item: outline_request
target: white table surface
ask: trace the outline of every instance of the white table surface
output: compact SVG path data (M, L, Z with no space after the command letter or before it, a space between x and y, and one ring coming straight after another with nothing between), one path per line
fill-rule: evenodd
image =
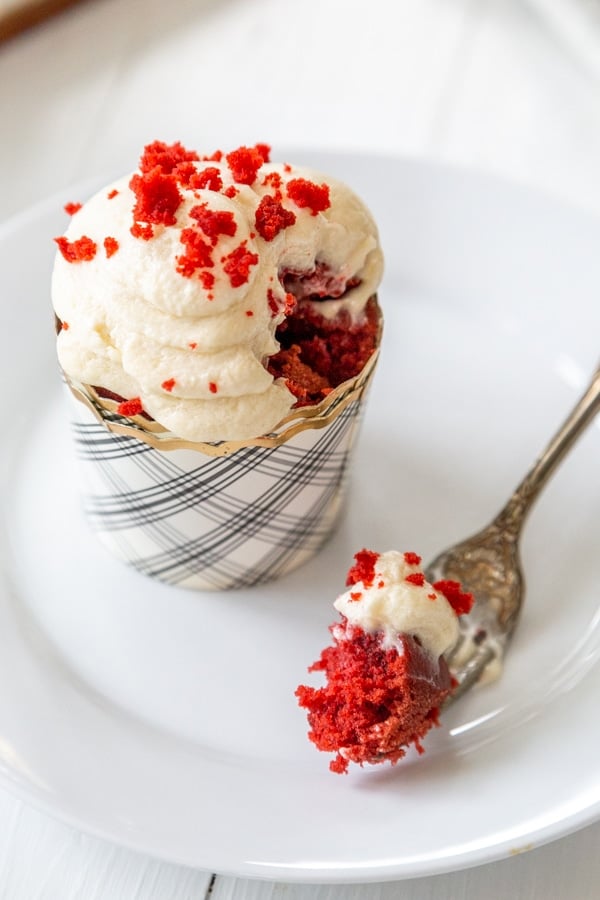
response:
M600 213L600 68L590 64L590 39L582 55L540 16L542 0L375 0L169 0L89 0L0 45L0 221L75 182L103 172L120 172L126 160L135 160L142 145L155 138L209 148L261 141L284 147L331 148L418 155L472 165L540 187ZM163 863L81 834L0 791L0 899L7 900L196 900L210 895L215 900L332 900L343 897L370 900L445 898L529 898L586 900L600 895L600 823L515 857L457 873L395 883L355 886L286 885L243 880Z

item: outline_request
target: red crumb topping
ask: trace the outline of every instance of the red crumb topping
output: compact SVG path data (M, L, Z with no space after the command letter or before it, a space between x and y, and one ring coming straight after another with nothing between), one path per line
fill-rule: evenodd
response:
M64 237L59 237L54 239L62 255L67 262L71 263L75 263L92 260L96 256L97 247L96 243L87 236L82 236L81 238L71 241Z
M351 625L344 619L342 625L332 626L334 645L324 649L319 659L308 671L323 671L326 677L326 685L320 689L302 685L295 690L299 705L308 710L309 738L320 750L336 754L330 765L332 772L343 773L348 771L349 761L361 764L388 761L394 764L404 756L408 745L414 744L419 752L423 752L421 740L432 727L438 724L439 708L450 692L451 679L444 659L434 660L413 637L401 634L402 652L382 645L380 634L365 632Z
M82 204L79 202L69 202L64 205L64 211L69 215L73 215L77 212L82 208Z
M233 185L229 186L223 190L223 194L227 197L231 199L235 197L239 193L239 189L238 189Z
M350 599L355 602L361 600L363 595L362 592L351 592L350 595Z
M193 350L196 349L197 345L197 342L190 342L188 346Z
M209 389L212 394L217 393L218 389L218 387L216 383L211 381L210 383L209 381Z
M192 162L182 162L172 171L172 176L182 187L186 188L190 187L191 183L197 172L196 165Z
M409 551L404 553L404 559L408 565L412 565L419 566L422 560L421 556L413 552Z
M211 154L203 156L201 160L206 161L220 162L223 157L223 151L218 149Z
M127 417L132 417L141 414L143 410L142 404L140 398L136 397L119 403L116 410L118 414Z
M425 578L424 574L419 572L408 574L410 575L406 576L405 581L413 585L418 586L423 586L425 582Z
M437 599L437 595L434 593L429 593L428 595L427 593L427 598L433 601L434 601Z
M469 613L474 603L474 597L472 593L464 592L460 583L453 580L440 580L433 584L434 589L443 595L452 607L457 616Z
M183 199L175 179L169 175L164 174L159 166L156 167L142 175L134 174L128 183L136 198L136 202L133 209L133 217L135 222L158 225L174 225L176 221L175 213Z
M255 181L258 171L265 161L262 151L257 148L259 146L263 147L267 145L258 145L252 148L243 146L231 152L226 155L226 160L235 181L239 183L250 185Z
M255 314L254 313L252 310L246 310L245 313L246 316L251 317Z
M120 192L116 189L112 189L107 195L107 199L114 199L119 193Z
M215 277L212 272L206 270L202 270L198 272L198 277L202 285L205 290L210 291L214 286L215 281ZM212 295L209 295L209 299L213 299Z
M212 247L197 229L189 227L182 230L180 237L180 242L185 246L185 253L177 257L176 271L186 277L191 277L196 273L198 269L210 268L214 265L212 257Z
M70 326L69 327L69 323L63 320L62 320L60 324L61 324L61 330L68 330Z
M200 204L191 209L189 215L193 219L198 223L199 228L203 231L205 235L211 239L213 246L217 243L220 235L234 236L237 230L237 224L233 212L211 209L205 204Z
M373 583L375 575L375 566L380 554L374 551L363 549L354 555L355 562L348 572L345 585L350 586L361 580L365 587L370 587Z
M175 386L176 382L175 378L171 378L164 381L161 385L162 389L170 393Z
M287 193L290 198L298 207L310 209L313 216L317 216L317 213L325 210L331 206L330 199L329 186L325 184L319 185L306 179L300 178L289 180L287 187Z
M108 236L104 240L103 244L105 249L106 257L109 258L115 254L119 248L119 243L114 237Z
M273 195L274 199L281 200L282 198L282 188L283 180L281 176L278 172L273 171L267 174L262 181L262 185L274 188L273 189Z
M157 167L163 174L170 174L182 163L199 160L198 154L194 151L189 151L179 142L169 145L161 141L154 141L145 147L139 163L141 173L150 173Z
M249 278L250 268L258 263L259 259L258 255L248 250L244 240L240 245L222 259L224 272L229 278L230 283L232 287L238 287L248 282Z
M208 167L200 172L196 172L190 179L189 186L195 190L206 189L217 192L222 189L223 184L220 172L216 167Z
M148 240L152 239L154 235L154 231L152 225L148 224L144 225L136 222L131 226L130 231L133 236L144 240Z
M264 163L268 163L270 160L271 146L265 143L255 143L255 148L262 157Z
M292 167L290 164L286 163L284 163L283 168L286 173L290 173L292 171Z
M263 239L269 242L273 240L282 230L294 224L296 220L296 216L292 211L285 209L279 201L266 194L261 200L256 210L255 219L256 229Z

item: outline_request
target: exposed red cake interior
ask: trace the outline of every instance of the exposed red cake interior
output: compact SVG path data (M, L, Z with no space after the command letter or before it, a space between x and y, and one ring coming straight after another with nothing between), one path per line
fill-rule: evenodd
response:
M342 619L342 623L331 626L334 639L333 645L324 649L319 660L311 666L310 671L324 671L327 680L325 686L318 688L301 685L296 692L300 706L308 710L309 738L320 750L336 754L329 767L335 773L347 773L349 763L377 763L386 760L394 764L405 755L407 746L414 744L420 753L423 749L420 741L437 722L439 709L451 690L451 677L444 659L434 660L413 637L406 635L397 636L401 649L383 646L381 633L368 633Z
M370 298L360 320L353 322L348 312L343 311L331 320L318 312L318 303L310 303L300 299L292 313L282 323L275 333L282 349L269 359L267 367L271 374L285 379L289 389L297 399L297 406L318 403L329 392L343 382L359 374L376 348L380 326L379 308L375 298Z

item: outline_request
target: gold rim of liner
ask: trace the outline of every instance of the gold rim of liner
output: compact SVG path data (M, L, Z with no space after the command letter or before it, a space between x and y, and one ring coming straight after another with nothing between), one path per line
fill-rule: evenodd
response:
M65 380L75 398L84 404L111 433L136 438L159 450L189 449L213 456L227 456L241 449L251 447L276 448L303 430L324 428L335 419L346 407L363 393L375 368L379 353L378 347L373 353L360 374L344 382L334 389L317 405L298 408L285 416L271 433L251 440L218 442L196 442L178 438L158 423L139 416L129 418L121 416L117 413L118 402L99 397L93 387L72 381L65 373Z

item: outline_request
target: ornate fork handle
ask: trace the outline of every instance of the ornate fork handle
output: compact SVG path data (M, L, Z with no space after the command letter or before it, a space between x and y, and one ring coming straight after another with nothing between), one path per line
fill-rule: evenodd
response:
M433 582L440 578L452 578L462 583L464 588L476 596L476 604L470 614L461 620L461 635L455 646L445 657L458 684L446 705L460 697L488 671L495 660L499 665L514 631L523 602L524 582L519 556L519 537L526 516L540 492L575 441L600 410L600 367L595 373L584 393L500 512L486 528L439 554L428 568L428 579Z

